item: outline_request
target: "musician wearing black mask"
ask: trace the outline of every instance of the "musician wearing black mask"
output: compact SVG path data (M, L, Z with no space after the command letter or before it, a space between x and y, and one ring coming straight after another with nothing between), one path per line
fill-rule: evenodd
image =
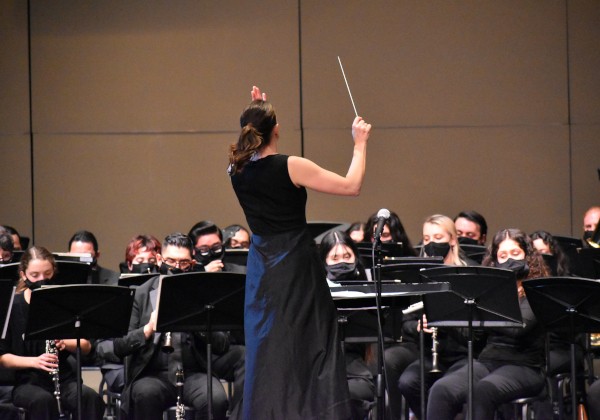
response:
M138 235L130 240L125 252L125 259L128 271L131 273L144 274L158 272L157 259L157 254L160 254L161 250L161 244L154 236L148 235Z
M461 211L454 219L455 224L458 236L458 240L460 244L473 245L485 245L487 234L487 223L484 217L476 211Z
M88 231L83 230L75 233L68 242L69 253L87 253L91 255L93 259L93 263L91 265L90 276L88 279L88 283L97 284L118 285L119 273L101 266L97 263L101 253L100 253L97 240L94 234Z
M494 418L494 413L500 406L517 398L524 398L538 395L545 385L545 376L542 370L544 363L544 332L542 326L537 322L526 297L521 280L548 276L550 273L542 258L535 249L529 236L517 229L503 229L496 234L483 261L483 265L508 269L515 272L523 327L489 329L487 342L473 366L474 392L474 411L471 416L474 420ZM453 419L462 409L467 399L468 367L464 366L440 379L431 388L426 418L436 420Z
M590 246L588 241L592 239L594 232L596 228L600 222L600 206L594 206L589 208L584 215L583 222L583 234L584 246Z
M190 230L188 235L191 239L194 246L194 259L197 263L195 271L218 272L223 271L237 273L245 273L245 267L238 265L229 263L224 261L225 251L225 247L223 243L223 235L219 227L212 222L208 221L202 221L195 224Z
M51 285L56 271L56 264L53 256L46 248L34 246L25 251L19 265L19 281L13 303L6 338L0 341L0 367L15 370L15 386L12 394L14 406L26 408L30 419L53 420L58 419L60 411L68 410L76 416L78 403L76 373L68 359L77 350L77 340L71 339L42 340L24 340L26 325L32 293L43 285ZM104 404L98 393L84 384L82 390L82 418L101 420L104 412ZM81 355L87 355L91 349L91 342L86 339L80 339ZM58 376L58 383L53 383L54 375ZM58 369L55 374L49 374Z
M162 245L162 252L156 256L161 276L154 277L136 289L135 300L130 321L130 330L124 338L114 338L114 353L119 357L131 356L128 366L128 382L122 394L122 409L133 419L155 420L162 419L163 410L176 404L177 390L175 384L175 371L179 366L183 367L185 379L183 390L183 402L196 410L198 416L203 416L206 412L207 399L206 352L206 339L201 333L171 333L171 345L174 351L169 355L162 350L167 338L165 333L156 333L156 302L160 277L164 275L178 274L192 271L196 262L193 258L193 246L189 237L181 233L175 233L166 237ZM225 419L229 408L236 412L243 390L245 365L244 361L245 347L230 345L228 334L219 332L212 335L212 362L213 374L217 376L212 378L213 400L213 414L215 419ZM234 381L234 396L232 402L232 407L228 407L227 395L218 378Z
M328 280L332 286L343 280L363 280L367 278L364 268L358 257L358 249L349 235L342 231L332 231L323 237L319 247L319 258L324 262ZM352 419L360 420L365 419L375 398L375 387L372 373L367 363L367 345L363 343L346 343L344 353L346 361L346 371L352 406Z

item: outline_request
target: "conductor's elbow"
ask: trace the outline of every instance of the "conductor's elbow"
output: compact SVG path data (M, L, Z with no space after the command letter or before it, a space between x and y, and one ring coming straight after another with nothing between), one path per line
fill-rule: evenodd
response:
M359 186L360 187L356 187L349 190L348 195L351 196L355 196L353 197L359 196L361 191L361 187Z

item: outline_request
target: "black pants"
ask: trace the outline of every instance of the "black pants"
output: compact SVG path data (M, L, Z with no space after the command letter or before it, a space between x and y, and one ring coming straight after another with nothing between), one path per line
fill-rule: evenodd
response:
M131 387L131 401L130 418L137 420L160 420L164 410L176 404L177 396L177 389L168 379L166 374L148 374L134 381ZM243 394L244 374L244 346L231 346L228 352L221 356L214 357L212 366L214 375L212 379L212 405L214 420L226 419L228 404L227 395L218 377L234 382L234 388L232 402L233 419L241 405L241 399ZM183 398L184 404L194 408L196 412L195 419L207 419L208 391L207 373L200 372L194 373L186 373L183 390Z
M400 391L406 400L410 408L419 419L423 418L421 414L421 389L420 360L417 360L407 367L402 374L398 383ZM431 358L425 358L425 389L426 405L429 391L434 382L439 379L444 375L449 374L459 369L463 366L467 364L467 359L462 359L452 364L447 363L442 360L439 363L439 368L444 373L429 373L432 368Z
M530 397L539 394L545 385L545 378L541 370L528 367L512 365L505 365L494 368L475 360L473 368L474 396L473 420L486 420L493 419L496 410L500 405L521 397ZM464 366L458 370L448 374L433 384L430 391L427 412L427 419L438 420L453 420L462 409L468 398L468 366Z
M384 354L385 371L387 375L387 389L389 397L389 403L392 416L397 419L401 418L402 404L402 396L398 385L400 377L406 368L412 363L419 358L418 344L409 342L393 345L385 349Z
M13 394L13 405L24 408L28 411L29 418L37 420L53 420L59 417L57 402L52 392L50 392L40 386L26 384L15 387ZM105 408L105 405L98 393L87 386L83 385L82 390L82 419L102 420ZM70 381L60 384L61 399L63 410L67 410L75 415L77 412L77 390L76 381Z

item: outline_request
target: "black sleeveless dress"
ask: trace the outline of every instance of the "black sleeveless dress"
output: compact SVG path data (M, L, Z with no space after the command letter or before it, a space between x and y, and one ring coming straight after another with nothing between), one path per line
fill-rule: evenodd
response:
M232 184L253 234L248 259L245 304L246 369L243 404L243 417L248 420L265 419L350 419L350 401L345 372L345 366L337 331L336 310L330 294L323 265L318 257L314 242L307 232L305 212L306 190L295 186L290 179L287 166L288 156L273 155L248 163L241 173L232 176Z

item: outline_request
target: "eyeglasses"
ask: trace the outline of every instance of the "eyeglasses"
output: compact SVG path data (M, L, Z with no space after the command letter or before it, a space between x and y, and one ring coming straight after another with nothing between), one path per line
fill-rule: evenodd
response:
M203 246L196 248L196 251L203 255L207 255L212 251L213 254L219 254L222 252L223 246L221 243L217 243L219 244L215 244L210 247L206 246Z
M179 267L180 269L184 269L184 270L188 268L192 265L192 261L187 259L181 260L177 260L170 258L165 258L164 261L167 265L174 267Z

